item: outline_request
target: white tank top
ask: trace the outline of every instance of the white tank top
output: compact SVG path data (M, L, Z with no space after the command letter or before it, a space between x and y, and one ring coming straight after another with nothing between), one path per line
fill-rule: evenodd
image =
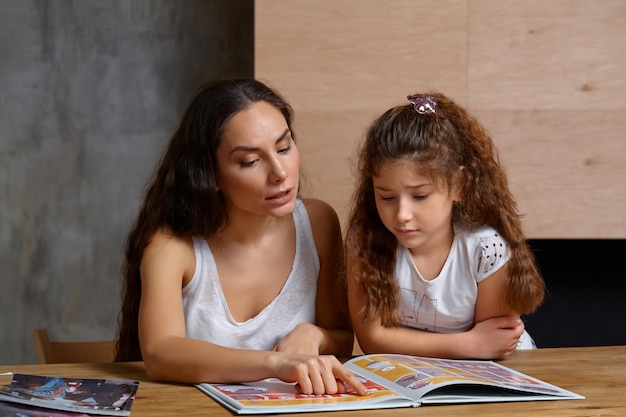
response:
M256 316L244 322L235 322L229 310L219 280L213 255L205 239L201 237L193 237L196 262L196 270L191 280L183 289L183 306L186 324L186 337L203 340L227 347L260 350L270 350L299 323L304 322L314 323L315 317L315 302L320 264L307 211L302 201L298 199L293 214L296 233L296 249L291 271L283 287L277 297Z

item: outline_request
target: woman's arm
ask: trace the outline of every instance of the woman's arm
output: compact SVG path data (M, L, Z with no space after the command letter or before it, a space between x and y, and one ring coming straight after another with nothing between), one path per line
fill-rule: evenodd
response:
M452 358L469 358L492 359L499 358L509 355L515 348L517 340L522 333L524 328L522 323L517 316L509 316L503 317L493 316L485 319L466 332L447 334L429 332L406 327L384 327L376 317L365 321L360 313L364 305L355 277L359 276L359 267L352 253L348 250L348 296L350 312L352 323L360 345L365 353L400 353L421 356Z
M289 382L297 382L304 393L332 393L345 391L343 384L338 384L336 378L349 384L361 393L365 390L356 377L344 367L335 357L263 351L233 349L206 342L185 337L185 321L182 304L182 290L184 283L190 279L195 269L195 257L191 239L182 239L163 232L157 232L145 250L141 265L142 293L139 314L139 335L142 353L148 375L152 379L187 383L208 382L236 382L256 380L268 377L276 377Z
M277 345L276 349L280 351L299 353L322 353L342 355L352 355L354 337L351 329L347 303L345 283L345 271L343 255L343 244L339 220L337 214L329 204L317 199L303 199L311 224L320 263L320 272L318 278L316 302L316 314L315 325L301 323Z

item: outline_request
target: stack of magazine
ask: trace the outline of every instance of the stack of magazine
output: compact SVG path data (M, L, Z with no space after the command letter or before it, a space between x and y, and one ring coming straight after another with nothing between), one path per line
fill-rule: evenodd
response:
M139 381L104 379L72 378L53 376L44 376L14 373L10 385L0 387L0 416L47 416L51 417L96 415L129 416L130 412L139 385ZM57 410L58 412L45 412L41 410Z

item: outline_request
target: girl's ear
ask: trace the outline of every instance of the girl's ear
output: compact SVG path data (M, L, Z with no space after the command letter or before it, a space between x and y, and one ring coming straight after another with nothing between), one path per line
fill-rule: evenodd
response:
M452 190L452 197L453 201L460 202L463 200L464 191L465 183L465 178L466 172L464 166L460 166L455 174L453 179Z

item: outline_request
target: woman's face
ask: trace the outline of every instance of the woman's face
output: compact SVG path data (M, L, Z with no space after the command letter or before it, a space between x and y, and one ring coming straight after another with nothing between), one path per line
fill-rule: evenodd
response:
M217 184L224 196L231 215L241 212L255 215L281 217L289 214L294 210L299 181L299 153L285 119L280 111L267 102L261 101L234 115L225 126L221 143L216 152L217 160Z

